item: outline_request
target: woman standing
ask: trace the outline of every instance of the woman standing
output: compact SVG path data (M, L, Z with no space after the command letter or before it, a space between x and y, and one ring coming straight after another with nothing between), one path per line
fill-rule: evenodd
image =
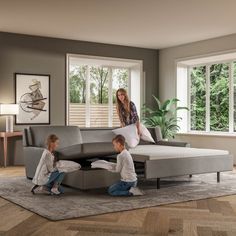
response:
M139 136L140 134L140 123L139 118L135 104L131 101L130 100L129 98L126 90L122 88L121 88L116 91L116 100L117 104L116 105L117 111L122 128L123 127L133 124L136 124L137 129Z

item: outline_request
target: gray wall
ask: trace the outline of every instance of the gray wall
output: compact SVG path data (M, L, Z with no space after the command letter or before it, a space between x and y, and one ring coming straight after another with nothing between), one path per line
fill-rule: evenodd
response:
M161 100L176 97L176 61L185 58L200 57L204 55L212 55L232 51L236 51L236 34L217 38L184 45L160 50L159 53L159 93ZM236 140L236 136L223 136L201 135L186 134L182 135L178 135L178 139L188 141L193 147L197 147L212 148L229 150L234 156L236 165L236 151L235 146Z
M146 104L152 104L152 94L157 95L158 87L158 51L154 50L131 47L77 41L42 37L30 36L0 32L0 103L11 103L15 101L14 88L14 72L45 74L51 74L51 124L56 125L65 125L65 87L66 65L66 53L91 55L143 60L143 68L146 74ZM14 153L10 153L11 163L21 164L22 162L21 140L16 139L12 141L11 150L18 150L18 153L15 157ZM4 131L5 127L4 118L0 116L0 130ZM0 158L2 161L2 149L0 145ZM18 126L14 129L19 130L23 128L22 126Z

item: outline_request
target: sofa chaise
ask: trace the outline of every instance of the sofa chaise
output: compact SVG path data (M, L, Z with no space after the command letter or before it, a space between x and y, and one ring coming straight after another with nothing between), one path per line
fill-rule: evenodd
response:
M48 135L52 133L56 134L60 140L60 147L57 152L57 158L64 160L72 160L81 164L82 168L75 172L66 174L63 184L80 189L88 189L104 187L108 186L119 179L119 174L106 171L102 169L91 169L90 165L93 160L98 159L106 159L113 162L117 154L112 147L111 141L114 136L111 128L81 129L75 126L31 126L24 130L23 141L23 145L26 173L27 178L33 178L37 165L39 161L45 145L45 140ZM220 150L190 148L187 142L173 142L160 140L159 131L153 127L150 131L156 143L152 144L142 141L136 148L130 149L134 161L137 168L141 168L141 172L146 179L157 179L157 188L160 188L160 180L161 178L195 174L210 173L214 172L217 173L217 181L220 182L220 172L233 170L233 156L228 153L228 151Z

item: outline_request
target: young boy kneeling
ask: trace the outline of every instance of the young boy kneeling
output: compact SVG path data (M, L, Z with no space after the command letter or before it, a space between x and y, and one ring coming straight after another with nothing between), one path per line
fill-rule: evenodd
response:
M120 153L117 156L117 163L115 168L116 169L111 171L115 172L119 172L121 176L121 180L117 183L116 183L109 187L108 192L110 195L115 196L126 196L139 195L143 195L142 191L137 188L137 174L136 176L133 160L131 155L125 147L125 138L121 135L117 135L112 141L115 150Z

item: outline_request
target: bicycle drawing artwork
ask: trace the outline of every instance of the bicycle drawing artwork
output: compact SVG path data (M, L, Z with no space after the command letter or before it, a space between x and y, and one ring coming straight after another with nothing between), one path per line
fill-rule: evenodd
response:
M47 98L43 96L40 90L41 88L41 82L36 80L32 80L32 85L29 86L29 89L31 92L26 93L22 95L19 102L20 108L24 111L28 113L32 113L33 114L31 118L31 120L35 119L41 112L46 112L46 110L44 108L45 104L44 100L48 99Z
M16 117L16 124L49 124L50 122L50 82L50 75L26 74L16 74L16 101L19 105L19 113Z

